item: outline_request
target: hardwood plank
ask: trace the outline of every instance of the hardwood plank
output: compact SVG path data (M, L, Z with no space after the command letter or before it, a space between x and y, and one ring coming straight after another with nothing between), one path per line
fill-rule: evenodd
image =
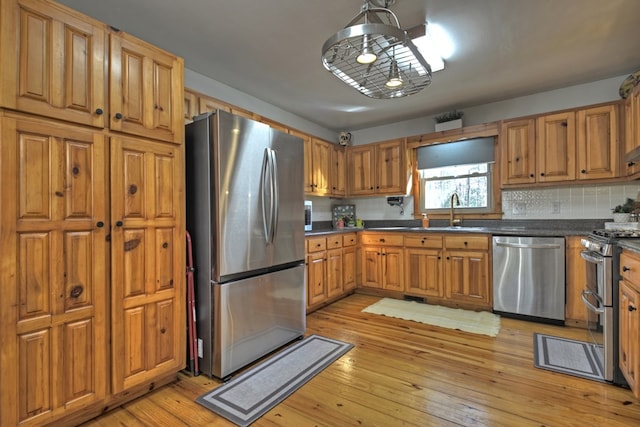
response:
M307 317L307 332L351 342L354 348L253 424L257 426L363 425L506 426L574 425L587 426L627 426L640 424L640 403L628 389L538 369L533 366L533 336L535 332L583 340L587 339L585 330L502 318L500 334L494 338L360 312L364 308L380 299L376 296L354 294L314 312ZM219 380L202 376L195 377L182 373L177 381L85 424L92 427L107 425L200 425L227 426L234 425L194 402L196 397L222 384Z

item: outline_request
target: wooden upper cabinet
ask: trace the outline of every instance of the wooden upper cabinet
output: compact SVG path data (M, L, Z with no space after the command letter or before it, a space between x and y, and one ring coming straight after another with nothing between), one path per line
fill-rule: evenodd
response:
M609 104L603 106L577 110L577 144L578 166L577 180L605 178L614 178L618 176L619 151L618 146L618 104Z
M192 122L194 117L198 115L198 95L192 92L185 90L183 95L184 103L183 111L184 121L185 125Z
M624 127L625 141L625 149L624 153L627 154L640 146L640 86L636 86L624 103L625 117ZM640 159L629 161L625 164L626 168L626 175L630 176L640 172Z
M311 138L312 166L312 174L313 178L312 183L312 193L315 195L327 195L331 193L331 185L330 181L331 169L331 164L332 144L326 141L314 138Z
M348 194L351 196L374 194L375 190L374 149L374 145L366 145L362 146L349 147L347 153L348 189Z
M501 171L503 184L514 184L533 183L536 181L535 129L535 119L518 120L506 121L502 123L500 137L502 165Z
M110 129L181 144L184 138L183 87L183 60L125 33L113 32L110 36Z
M331 195L336 196L346 196L346 148L337 144L332 144L331 157L331 169L330 173Z
M0 15L0 36L3 41L0 57L0 104L4 107L100 128L105 126L106 106L105 68L107 51L106 27L99 22L52 2L32 0L2 1Z
M537 182L545 182L570 181L576 179L576 168L575 112L564 112L537 117L536 153L537 165Z
M405 146L403 138L379 143L349 147L347 153L348 187L349 196L383 194L404 194L406 190L406 172L404 150Z
M376 175L377 179L376 186L376 192L380 194L404 194L406 191L406 180L404 156L404 146L402 138L376 144Z

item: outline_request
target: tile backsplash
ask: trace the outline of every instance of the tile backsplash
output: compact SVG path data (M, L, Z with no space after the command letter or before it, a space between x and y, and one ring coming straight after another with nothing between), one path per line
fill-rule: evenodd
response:
M623 204L627 198L637 199L640 188L640 183L634 183L621 184L573 186L569 187L553 187L534 189L506 190L502 191L503 219L579 219L612 218L612 208L619 204Z
M612 210L616 205L624 203L627 198L637 199L640 191L640 181L622 184L614 184L586 185L566 187L550 187L534 189L502 190L503 219L508 220L557 219L605 219L612 218ZM413 196L405 196L404 201L404 214L400 207L388 205L385 197L358 198L340 200L320 197L310 197L313 201L313 221L332 221L332 206L347 203L355 204L357 216L365 220L411 220L413 209Z

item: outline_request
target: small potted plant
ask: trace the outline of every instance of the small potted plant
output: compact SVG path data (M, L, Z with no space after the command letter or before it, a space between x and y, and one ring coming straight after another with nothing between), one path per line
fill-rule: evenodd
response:
M462 127L462 118L464 114L462 111L453 110L453 111L442 114L434 117L435 122L436 120L435 131L443 131Z
M633 211L634 199L628 198L625 203L615 206L613 210L613 218L614 222L629 222L631 212Z

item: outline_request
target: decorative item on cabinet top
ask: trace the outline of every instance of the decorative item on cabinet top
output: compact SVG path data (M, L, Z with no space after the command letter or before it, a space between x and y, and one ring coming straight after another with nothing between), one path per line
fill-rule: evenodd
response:
M355 205L352 204L348 205L332 205L332 224L334 229L346 227L355 228L356 214L356 210ZM342 227L339 227L339 222L342 221Z

